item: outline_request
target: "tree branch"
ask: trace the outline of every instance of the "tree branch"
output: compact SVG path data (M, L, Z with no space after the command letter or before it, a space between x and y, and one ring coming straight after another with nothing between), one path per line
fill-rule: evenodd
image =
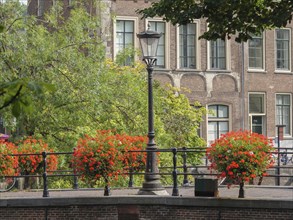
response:
M23 85L21 85L15 95L7 102L3 104L0 108L0 110L1 110L13 103L20 94L21 91L23 87Z

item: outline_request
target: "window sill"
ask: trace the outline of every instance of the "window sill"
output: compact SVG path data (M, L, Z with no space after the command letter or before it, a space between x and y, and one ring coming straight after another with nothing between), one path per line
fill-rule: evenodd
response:
M248 69L247 72L250 73L256 73L265 74L268 72L266 70L260 69Z
M207 69L206 72L211 73L231 73L232 71L231 70L227 70L213 69Z
M273 73L278 74L287 74L292 75L293 73L293 72L289 71L275 70L275 72Z
M180 72L201 72L201 70L197 69L183 69L185 68L179 69L180 68L176 69L175 70L175 71Z

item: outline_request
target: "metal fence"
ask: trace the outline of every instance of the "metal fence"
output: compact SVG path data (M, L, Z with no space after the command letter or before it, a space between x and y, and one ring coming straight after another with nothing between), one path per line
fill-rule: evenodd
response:
M173 163L171 167L159 167L160 173L151 173L157 175L168 175L172 177L173 184L172 187L173 188L172 195L174 196L178 196L178 176L182 175L183 177L182 183L179 185L185 186L190 185L188 178L190 175L194 178L204 177L207 178L210 176L217 177L218 173L212 173L208 171L209 164L206 158L203 158L203 165L189 165L187 162L188 157L188 153L202 154L206 155L206 148L188 148L182 147L184 148L159 149L154 152L161 153L169 153L172 155L172 159ZM7 176L4 177L17 178L42 177L43 181L43 197L49 197L48 182L48 178L69 176L73 178L73 182L72 189L79 190L78 179L79 174L75 171L77 170L72 165L72 169L66 170L59 170L53 171L47 170L47 162L46 160L48 155L68 155L73 156L73 152L40 152L42 153L24 154L16 154L10 155L20 157L24 156L37 155L42 157L42 174L36 175L29 175ZM286 148L277 148L277 151L273 154L276 160L276 164L268 171L274 171L274 173L268 175L262 178L267 178L271 177L275 178L275 185L280 186L280 178L289 178L288 182L291 184L293 181L293 177L292 172L289 174L281 174L281 169L286 169L293 170L293 165L292 160L293 154L293 150ZM129 177L128 187L133 187L134 179L136 175L144 175L144 172L134 172L131 167L127 173L126 173ZM182 164L178 166L178 156L182 157ZM134 152L148 152L145 150L141 151L129 151L129 153ZM224 180L219 182L223 184ZM288 164L291 162L290 166Z

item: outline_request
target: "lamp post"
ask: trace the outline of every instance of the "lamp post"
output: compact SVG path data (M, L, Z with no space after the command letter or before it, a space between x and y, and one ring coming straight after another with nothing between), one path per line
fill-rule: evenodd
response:
M137 36L139 39L143 55L143 60L147 66L146 68L148 73L148 141L146 151L147 149L147 158L145 175L144 179L145 179L142 187L137 194L144 195L165 195L167 194L166 190L162 186L160 181L160 177L158 169L156 153L157 147L154 140L155 137L154 126L153 97L153 84L152 75L154 67L155 61L157 60L156 56L159 40L162 34L150 30L150 25L148 25L148 30L144 32L137 34Z

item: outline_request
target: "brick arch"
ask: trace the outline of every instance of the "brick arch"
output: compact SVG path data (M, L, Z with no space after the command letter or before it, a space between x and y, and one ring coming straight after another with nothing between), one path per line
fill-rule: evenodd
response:
M233 92L237 91L237 83L234 77L229 75L221 74L222 75L218 75L213 78L212 87L213 85L213 91L226 92Z
M158 81L161 83L159 84L163 86L163 87L167 85L168 84L172 84L170 85L174 86L174 81L172 77L168 74L161 73L157 74L159 73L155 74L154 75L154 80Z
M205 92L206 90L206 83L204 77L200 75L196 74L186 74L181 77L180 85L181 89L182 87L187 88L193 93L194 92Z

